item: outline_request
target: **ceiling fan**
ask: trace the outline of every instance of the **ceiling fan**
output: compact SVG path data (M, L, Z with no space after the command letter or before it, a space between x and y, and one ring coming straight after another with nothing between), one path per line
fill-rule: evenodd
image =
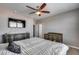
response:
M46 3L44 3L39 7L38 5L36 9L30 6L26 6L26 7L31 9L35 11L28 14L34 14L34 13L38 15L39 16L41 16L42 13L47 13L47 14L51 12L49 11L42 10L46 7Z

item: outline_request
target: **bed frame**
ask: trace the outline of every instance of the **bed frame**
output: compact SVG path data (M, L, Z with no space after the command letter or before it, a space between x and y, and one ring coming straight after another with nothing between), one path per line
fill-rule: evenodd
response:
M8 33L2 35L2 40L3 38L2 42L5 43L9 42L10 39L14 41L23 40L29 38L30 38L30 33L23 33L11 34L6 34Z
M49 32L44 34L44 39L45 39L58 42L62 43L63 41L63 34L61 33Z

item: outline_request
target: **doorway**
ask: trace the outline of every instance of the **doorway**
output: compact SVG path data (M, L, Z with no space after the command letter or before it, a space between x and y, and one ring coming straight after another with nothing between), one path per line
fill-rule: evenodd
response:
M35 37L35 25L33 25L33 37Z

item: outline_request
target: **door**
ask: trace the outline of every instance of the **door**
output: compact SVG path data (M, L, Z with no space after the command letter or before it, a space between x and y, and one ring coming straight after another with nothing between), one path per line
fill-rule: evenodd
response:
M33 25L33 37L35 37L35 25Z
M39 24L38 27L39 28L38 31L38 36L42 38L42 24Z

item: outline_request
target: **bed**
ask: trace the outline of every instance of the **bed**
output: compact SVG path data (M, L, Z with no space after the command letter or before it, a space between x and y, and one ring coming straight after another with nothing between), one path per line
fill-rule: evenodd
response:
M35 37L33 38L27 38L23 40L20 40L16 41L15 39L14 43L17 43L15 44L20 45L21 49L21 53L19 54L11 52L6 49L8 45L8 42L0 44L0 55L65 55L67 52L69 48L67 45L60 43L52 41L47 40L40 38ZM21 33L20 37L22 35ZM15 35L10 35L13 36ZM18 35L17 34L17 36L18 36ZM10 37L10 36L9 35L9 37ZM26 37L26 36L25 35L25 37Z

